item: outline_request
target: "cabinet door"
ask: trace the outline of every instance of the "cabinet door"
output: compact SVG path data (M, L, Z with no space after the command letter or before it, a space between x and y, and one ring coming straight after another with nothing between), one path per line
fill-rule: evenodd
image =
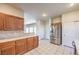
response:
M3 30L3 23L4 19L3 18L3 14L0 14L0 30Z
M1 49L0 51L0 56L1 54Z
M28 39L28 50L32 50L33 48L33 37L29 38Z
M17 26L18 30L23 30L23 22L24 24L23 19L18 19L18 25Z
M9 42L0 43L1 55L15 55L15 42L13 41Z
M15 55L15 46L10 46L3 48L1 51L1 55Z
M26 40L24 39L20 39L22 40L17 40L16 43L16 54L22 54L26 52Z
M38 45L38 37L36 37L38 36L34 37L34 47L35 49Z
M16 30L23 30L24 26L24 22L23 19L17 18L15 19L16 23L15 21L16 26Z
M4 21L4 30L14 30L15 29L14 18L15 17L9 16L6 15L6 19Z
M26 39L26 53L28 50L28 39Z

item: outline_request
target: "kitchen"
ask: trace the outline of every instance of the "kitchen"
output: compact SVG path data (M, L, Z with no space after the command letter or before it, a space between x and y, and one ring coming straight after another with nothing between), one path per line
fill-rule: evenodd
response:
M56 4L58 3L52 4L54 3L50 4L51 3L47 4L34 4L28 3L30 4L24 3L18 3L20 4L16 3L11 4L7 3L8 4L3 3L5 4L0 4L0 34L0 54L3 55L14 55L35 54L35 53L39 55L46 54L51 55L49 54L55 55L59 55L57 54L63 55L67 55L65 54L72 55L76 52L75 54L78 54L79 52L78 52L74 50L76 49L77 51L78 49L78 44L75 43L77 43L79 42L77 41L79 37L78 34L79 31L78 30L79 25L78 22L79 18L78 20L79 12L79 4L74 4L76 5L67 3ZM72 43L74 40L75 44L77 47L75 48L74 47L72 44ZM69 50L69 51L66 50L70 49ZM49 49L47 50L44 49ZM58 49L59 47L59 51ZM54 8L55 7L57 8ZM70 51L71 50L73 51Z

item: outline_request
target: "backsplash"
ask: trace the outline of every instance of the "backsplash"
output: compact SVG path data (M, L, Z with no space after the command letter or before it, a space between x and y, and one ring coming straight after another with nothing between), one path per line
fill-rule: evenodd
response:
M19 37L28 36L29 34L33 34L31 33L25 33L22 31L0 31L0 40L5 39L14 38Z

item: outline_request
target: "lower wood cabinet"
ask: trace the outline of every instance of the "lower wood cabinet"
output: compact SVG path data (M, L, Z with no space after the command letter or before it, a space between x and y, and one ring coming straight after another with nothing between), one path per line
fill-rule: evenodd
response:
M15 46L10 46L5 48L4 47L1 51L1 54L4 55L15 55Z
M13 41L11 41L0 43L0 55L18 55L23 54L37 47L38 45L38 37L36 36L34 37L32 37L20 39Z
M26 52L28 52L28 39L26 39Z
M28 43L28 51L33 49L34 42L33 44L34 40L33 42L33 37L27 39Z
M1 49L0 51L0 56L1 54Z
M15 45L16 50L16 54L22 54L26 52L26 40L25 39L21 39L16 41L16 47Z
M39 41L38 42L38 37L36 36L37 37L33 37L33 41L35 41L33 43L35 44L33 45L35 49L38 45Z
M15 42L13 41L14 42L9 42L1 43L1 55L15 55Z
M0 56L1 54L1 43L0 45Z

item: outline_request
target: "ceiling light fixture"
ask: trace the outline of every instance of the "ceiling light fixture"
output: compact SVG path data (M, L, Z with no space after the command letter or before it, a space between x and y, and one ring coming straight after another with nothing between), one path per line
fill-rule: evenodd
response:
M41 15L44 17L48 16L44 13Z

